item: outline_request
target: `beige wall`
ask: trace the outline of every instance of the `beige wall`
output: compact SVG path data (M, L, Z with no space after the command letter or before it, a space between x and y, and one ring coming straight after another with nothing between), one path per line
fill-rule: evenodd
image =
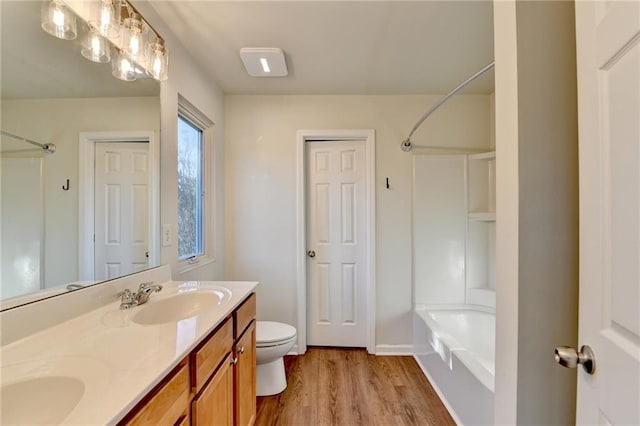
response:
M495 415L496 424L573 424L575 420L576 370L561 369L553 360L553 349L560 345L576 346L577 336L578 243L577 164L577 118L574 11L572 2L511 1L494 3L496 82L497 207L497 309Z
M173 280L220 280L224 278L224 190L224 95L213 79L199 66L159 17L148 0L142 0L135 3L136 7L164 38L169 52L169 79L161 84L161 224L170 224L172 229L172 244L161 248L161 262L172 266ZM215 123L214 144L209 161L212 166L214 184L212 205L208 207L213 210L213 220L208 225L214 241L213 253L215 262L197 265L187 272L180 273L184 266L178 263L177 232L178 223L177 196L177 129L178 95L179 93L211 120Z
M295 226L296 196L296 131L312 129L376 129L376 200L377 266L376 343L386 345L410 345L412 341L411 213L412 187L412 154L401 151L400 144L417 120L441 96L262 96L228 95L226 99L226 204L225 274L228 279L259 280L261 284L258 288L258 318L297 324L296 283L296 230ZM413 139L416 144L488 147L490 143L490 99L488 95L467 95L456 97L424 123ZM390 190L384 187L386 177L390 179Z
M158 97L143 97L141 98L97 98L2 100L2 129L42 142L52 142L58 147L54 155L47 155L44 160L45 250L45 286L50 287L78 280L78 208L79 132L125 131L153 131L158 136L160 128L160 105ZM61 187L66 183L66 179L70 180L70 191L63 191Z

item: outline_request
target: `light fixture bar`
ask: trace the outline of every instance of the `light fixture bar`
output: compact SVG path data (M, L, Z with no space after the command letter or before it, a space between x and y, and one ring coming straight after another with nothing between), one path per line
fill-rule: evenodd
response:
M74 39L77 35L75 22L76 16L88 23L89 32L82 42L82 55L91 61L107 63L111 60L110 49L107 40L111 42L118 53L112 62L114 76L122 80L131 81L135 80L134 64L142 68L148 75L156 80L162 81L168 79L168 54L164 40L159 34L128 0L92 0L91 5L86 7L75 1L63 0L45 0L41 10L41 21L43 29L55 37L66 39Z

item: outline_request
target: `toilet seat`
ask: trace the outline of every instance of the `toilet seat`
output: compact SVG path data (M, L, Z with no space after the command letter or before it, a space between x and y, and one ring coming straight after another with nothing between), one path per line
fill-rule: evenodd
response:
M256 330L256 347L269 347L283 345L289 343L296 338L296 329L290 325L271 321L257 321Z

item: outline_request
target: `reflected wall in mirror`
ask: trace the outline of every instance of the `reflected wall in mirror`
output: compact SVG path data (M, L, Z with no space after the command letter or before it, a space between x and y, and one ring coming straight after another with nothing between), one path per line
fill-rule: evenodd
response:
M40 21L41 1L4 1L0 2L1 27L1 125L3 132L0 144L1 263L0 268L0 295L3 309L66 291L66 286L73 283L86 285L156 266L160 259L157 229L159 206L158 162L160 117L159 83L141 73L135 82L120 81L112 76L111 64L93 63L80 54L82 40L89 27L78 18L78 37L71 41L58 39L43 31ZM33 144L8 136L5 132L37 142L56 144L55 152L49 154Z

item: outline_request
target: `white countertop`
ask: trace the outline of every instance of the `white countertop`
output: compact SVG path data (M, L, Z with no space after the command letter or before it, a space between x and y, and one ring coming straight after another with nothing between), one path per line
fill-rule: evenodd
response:
M245 299L256 288L257 282L207 282L203 281L177 282L164 282L162 292L152 294L147 304L124 311L119 309L119 300L3 346L0 350L0 383L2 387L2 424L7 424L6 417L10 411L24 413L24 424L41 422L50 423L85 425L115 424L120 420L205 337ZM145 307L179 292L205 291L214 287L223 287L232 291L229 301L200 315L179 321L156 325L139 325L132 321L133 316Z

